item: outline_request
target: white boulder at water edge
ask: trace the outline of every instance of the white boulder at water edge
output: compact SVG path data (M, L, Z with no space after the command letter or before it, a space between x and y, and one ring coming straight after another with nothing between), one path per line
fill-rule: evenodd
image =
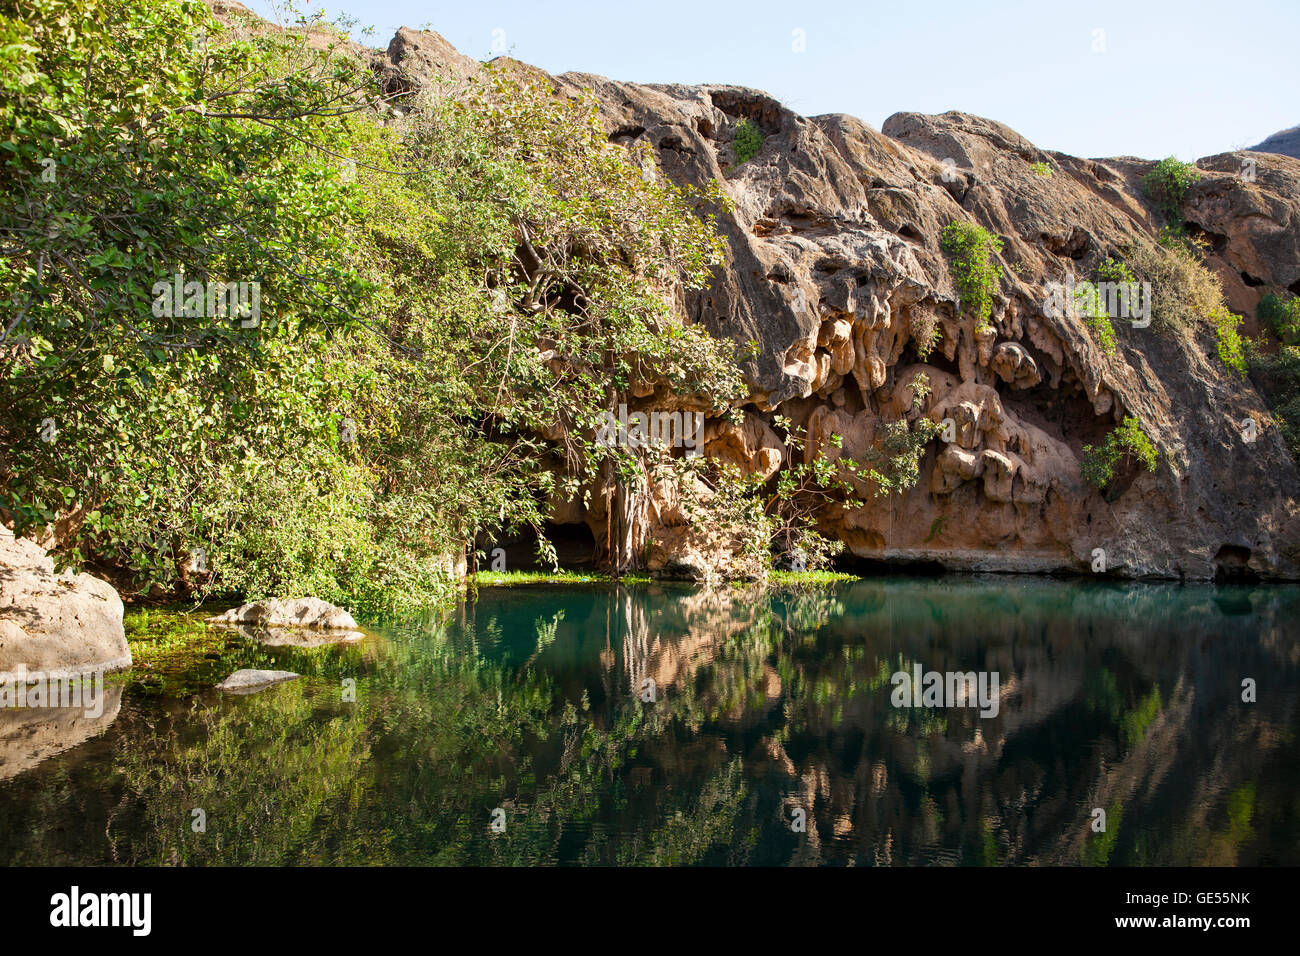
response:
M89 574L56 573L51 557L33 541L15 537L11 530L0 525L0 681L10 680L18 670L54 677L130 668L131 656L124 633L122 600L110 584Z
M265 627L298 627L322 629L355 629L357 625L351 614L344 609L316 598L268 599L247 604L229 610L220 615L208 618L208 623L234 625L253 625Z

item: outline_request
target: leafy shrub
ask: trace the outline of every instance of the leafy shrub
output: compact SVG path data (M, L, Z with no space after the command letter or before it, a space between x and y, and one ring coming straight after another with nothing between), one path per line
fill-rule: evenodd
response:
M1096 269L1096 276L1099 281L1130 283L1136 282L1137 278L1131 269L1121 260L1108 256Z
M1203 263L1198 254L1201 247L1194 241L1166 241L1156 245L1140 242L1128 251L1129 260L1151 283L1153 299L1152 315L1159 328L1188 336L1194 335L1200 323L1209 324L1215 339L1217 354L1226 366L1244 377L1247 371L1245 344L1239 329L1241 318L1228 310L1219 280Z
M1191 164L1182 162L1171 156L1157 163L1142 179L1143 188L1147 195L1153 202L1171 221L1181 222L1181 204L1188 188L1200 178L1200 172Z
M1284 345L1274 354L1265 354L1256 349L1251 350L1249 360L1252 376L1267 400L1293 459L1300 463L1300 346Z
M1112 354L1117 346L1117 338L1102 296L1096 287L1091 285L1083 285L1075 289L1075 308L1093 334L1099 346L1106 355Z
M1128 264L1151 283L1153 299L1152 313L1154 323L1163 330L1191 333L1200 321L1208 319L1216 307L1224 304L1220 282L1199 259L1192 247L1185 243L1166 245L1139 241L1125 252Z
M765 135L757 125L748 119L743 119L736 125L733 147L738 164L743 164L753 158L760 150L765 140Z
M1107 310L1107 304L1097 287L1085 286L1075 290L1075 306L1094 336L1099 346L1105 354L1112 354L1117 346L1117 338ZM1137 281L1133 272L1121 261L1110 256L1095 269L1096 282L1133 283Z
M1256 310L1256 318L1261 326L1272 330L1283 344L1294 345L1300 344L1300 297L1291 295L1283 298L1272 293L1261 298Z
M1184 225L1180 222L1173 225L1165 225L1160 228L1157 239L1160 245L1169 248L1188 248L1195 251L1192 247L1192 240L1189 236Z
M968 311L977 318L977 331L990 330L994 296L1001 278L1001 267L993 258L1002 252L1002 238L974 223L958 221L949 224L944 230L941 240L941 248L949 254L953 276L959 292L961 308Z
M1241 317L1232 312L1224 305L1219 305L1213 308L1208 318L1215 332L1217 353L1226 366L1237 372L1244 378L1247 373L1247 364L1244 352L1244 342L1239 330Z
M1126 416L1120 426L1111 432L1101 447L1084 445L1081 469L1084 480L1100 489L1104 489L1113 479L1114 468L1123 460L1136 460L1149 471L1154 471L1158 462L1158 452L1136 417Z
M1051 166L1046 162L1034 162L1031 166L1032 171L1045 178L1051 178L1052 174Z

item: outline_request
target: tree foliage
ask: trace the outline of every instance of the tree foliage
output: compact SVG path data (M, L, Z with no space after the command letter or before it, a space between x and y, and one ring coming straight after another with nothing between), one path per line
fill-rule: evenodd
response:
M1158 162L1142 179L1142 186L1147 195L1171 223L1182 223L1181 203L1189 187L1200 179L1200 173L1193 164L1180 161L1174 157L1170 156Z
M448 559L480 535L541 522L558 483L575 492L620 455L582 438L593 418L648 380L713 405L737 392L739 376L724 345L676 319L677 296L706 279L723 251L705 208L721 196L691 194L662 179L650 158L607 143L591 100L571 100L500 74L473 90L432 90L395 116L371 75L341 44L320 49L301 31L227 30L191 0L39 0L29 8L0 5L5 97L0 113L0 237L6 310L0 366L0 513L21 530L56 530L71 561L91 559L126 572L140 588L169 585L178 575L202 592L311 593L363 607L426 599L442 586ZM178 274L181 284L243 281L260 287L257 315L232 314L203 294L158 306Z
M760 127L748 119L742 119L736 126L734 140L734 150L738 164L743 164L757 155L766 138Z
M1003 246L1001 238L976 223L957 221L945 227L941 240L941 248L950 255L950 265L959 294L961 307L976 318L978 331L990 330L993 307L1002 274L1000 265L995 261Z
M1300 297L1286 293L1281 296L1271 293L1261 298L1256 308L1256 317L1261 327L1271 329L1283 344L1292 346L1300 344Z
M1100 489L1106 488L1113 481L1115 467L1123 461L1134 461L1142 465L1148 471L1154 471L1158 463L1159 453L1143 429L1138 419L1133 416L1125 416L1121 424L1110 433L1102 446L1084 445L1081 463L1082 475L1087 482Z

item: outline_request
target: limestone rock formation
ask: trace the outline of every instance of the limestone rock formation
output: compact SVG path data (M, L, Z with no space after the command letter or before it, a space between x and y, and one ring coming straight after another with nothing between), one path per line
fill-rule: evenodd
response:
M744 369L756 392L742 432L710 421L710 453L770 474L780 464L782 449L766 422L776 410L808 428L810 447L821 434L839 434L848 454L871 443L878 424L900 410L900 391L920 371L931 381L927 415L957 425L956 442L936 442L922 464L922 480L908 492L824 517L824 528L865 558L938 561L947 567L1011 570L1085 570L1098 547L1120 574L1207 578L1236 559L1263 576L1295 577L1297 472L1275 429L1251 447L1242 442L1238 422L1269 413L1258 393L1215 361L1213 342L1205 328L1188 337L1118 323L1119 348L1108 356L1078 317L1048 315L1042 306L1050 282L1089 275L1096 264L1137 237L1153 240L1160 224L1138 185L1150 163L1135 160L1093 161L1042 151L1003 125L964 114L896 114L879 133L850 116L802 118L760 92L732 87L645 86L568 73L555 81L563 92L596 91L614 140L647 139L669 175L683 183L719 179L735 202L735 213L721 217L731 261L710 290L691 299L689 316L717 334L761 343L761 353ZM1203 177L1184 202L1187 220L1211 241L1210 261L1233 308L1250 315L1262 289L1292 286L1300 277L1300 163L1274 157L1251 184L1239 178L1240 157L1228 155L1202 161ZM1004 278L990 333L977 332L973 318L962 313L940 237L948 222L974 220L1004 238ZM1163 455L1158 472L1127 475L1112 501L1080 480L1082 446L1099 443L1127 415L1137 415ZM767 136L756 158L737 165L730 141L742 119L758 125ZM927 356L920 341L937 333L936 347Z
M89 574L56 573L52 559L33 541L15 538L11 530L0 526L0 682L21 667L49 678L68 677L92 671L123 670L131 665L131 655L125 638L122 602L111 585Z
M849 116L799 117L762 93L730 87L647 87L569 73L556 81L568 93L593 88L606 111L611 132L643 130L670 176L685 182L723 181L737 208L723 220L732 260L713 287L690 302L691 317L720 335L761 342L761 354L745 369L758 394L746 413L761 420L776 409L814 433L818 424L842 436L846 448L871 442L877 423L899 409L899 389L923 371L933 386L926 414L957 424L956 448L936 441L912 490L825 518L825 528L860 555L889 560L931 560L950 567L1013 570L1085 569L1098 547L1121 574L1207 578L1236 559L1261 575L1297 575L1296 470L1275 429L1253 446L1243 443L1238 423L1247 416L1268 416L1260 395L1216 362L1213 341L1204 328L1188 338L1118 322L1119 349L1106 355L1077 316L1054 317L1041 308L1050 282L1083 276L1136 237L1153 240L1160 225L1138 183L1151 164L1134 160L1093 161L1040 150L1003 125L964 114L896 114L879 133ZM1239 155L1203 160L1203 176L1184 202L1188 222L1205 233L1230 306L1251 315L1260 289L1292 286L1300 277L1300 163L1277 157L1262 165L1253 184L1241 180ZM972 219L1004 238L1004 279L990 334L978 334L972 317L962 314L940 238L946 223ZM1081 481L1079 457L1127 415L1137 415L1163 454L1159 471L1128 476L1112 501ZM756 158L737 166L729 141L741 119L758 125L767 137ZM939 330L937 348L923 359L919 338Z

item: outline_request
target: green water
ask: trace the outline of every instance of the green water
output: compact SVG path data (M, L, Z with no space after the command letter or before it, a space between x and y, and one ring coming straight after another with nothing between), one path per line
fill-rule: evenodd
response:
M259 647L246 637L221 637L166 674L161 664L137 667L90 738L77 742L73 730L0 724L0 862L7 864L984 864L1300 864L1300 623L1300 588L1120 586L1018 577L869 580L810 592L712 592L655 585L489 589L441 619L375 622L365 643L310 650ZM996 717L970 707L895 707L890 676L918 664L926 671L997 672L1000 695ZM254 695L231 697L206 688L243 665L288 669L305 676ZM1244 678L1256 681L1256 702L1242 702ZM1106 831L1093 831L1095 808L1106 811Z

